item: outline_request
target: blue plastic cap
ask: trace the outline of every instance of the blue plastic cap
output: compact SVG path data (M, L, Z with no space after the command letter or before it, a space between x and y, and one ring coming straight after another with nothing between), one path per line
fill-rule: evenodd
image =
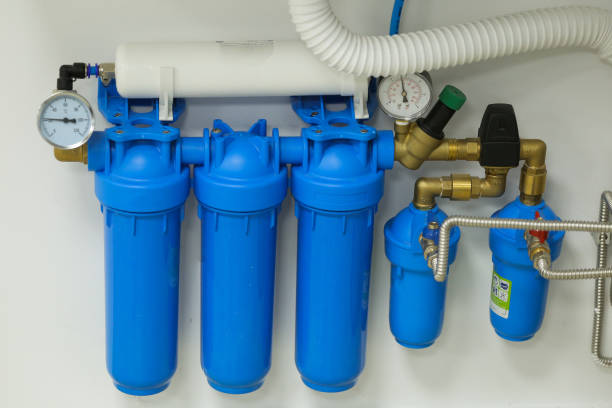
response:
M219 130L205 141L204 151L209 152L203 166L196 167L194 174L194 188L196 196L202 205L221 210L239 212L254 212L278 206L286 196L288 180L286 167L280 165L279 159L280 153L277 133L272 137L261 136L262 126L265 132L265 122L257 122L249 132L235 132L221 121L215 121L215 129Z
M114 145L113 150L101 145L102 141L97 136L92 145L95 149L95 167L99 167L102 153L104 154L104 164L102 169L96 171L95 184L95 191L98 198L103 205L120 211L138 213L150 213L168 210L182 205L188 196L190 187L189 169L176 162L178 154L171 150L179 148L175 142L179 136L179 130L157 124L147 128L141 128L130 125L107 129L104 136L105 142Z
M392 264L400 266L402 268L410 270L431 272L423 255L423 251L419 238L429 223L435 221L441 225L448 216L437 206L432 209L427 211L416 209L411 202L410 206L403 210L396 216L388 221L384 227L385 239L385 251L388 258ZM454 262L456 255L457 247L460 237L460 228L454 227L451 232L450 240L449 265Z
M525 231L512 229L491 229L489 239L489 244L493 254L509 264L531 267L532 262L529 258L527 250L527 242L524 237ZM544 201L534 206L529 206L524 204L520 201L520 197L517 198L492 215L493 218L513 218L530 220L534 220L536 216L536 211L545 220L561 220ZM563 239L565 235L565 231L550 231L547 241L550 247L552 261L556 260L559 256L561 251Z
M382 139L378 139L378 134L374 129L363 125L349 123L343 127L336 127L332 125L323 125L302 130L302 137L307 139L309 148L303 164L292 168L292 193L297 201L312 208L334 211L353 211L375 206L383 196L384 182L384 172L379 165L380 160L386 167L390 164L388 159L390 138L388 134L384 133ZM375 152L382 151L383 159Z

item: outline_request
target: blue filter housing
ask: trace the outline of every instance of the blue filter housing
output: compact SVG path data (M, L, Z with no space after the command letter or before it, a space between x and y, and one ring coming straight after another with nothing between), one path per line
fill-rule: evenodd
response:
M412 204L386 223L385 228L385 248L386 254L391 263L391 283L389 316L390 328L398 343L406 347L418 349L431 346L440 334L443 323L447 282L435 282L432 269L428 267L419 239L430 222L437 222L440 226L447 216L438 206L428 211L416 209ZM449 265L454 262L460 237L459 228L455 227L451 232L449 247Z
M190 190L189 169L180 163L179 130L156 123L139 119L94 135L89 142L89 169L95 171L95 190L104 215L106 287L106 328L107 368L118 389L130 395L148 395L158 393L166 388L176 368L177 351L180 232L184 203Z
M204 162L194 169L194 189L200 204L199 211L202 225L201 304L201 363L210 385L219 391L234 394L251 392L260 387L270 367L273 312L277 224L277 214L287 191L287 168L280 165L280 150L278 132L274 131L274 137L266 137L266 121L258 121L248 132L235 132L221 121L215 121L212 137L204 136Z
M490 307L490 320L497 334L504 339L511 341L524 341L532 338L541 326L545 312L549 282L540 276L537 270L533 268L532 262L529 258L524 230L498 229L491 229L489 242L492 252L493 272ZM560 220L544 201L534 206L524 205L518 198L493 214L492 218L515 218L531 220L536 219L536 212L545 220ZM555 260L559 257L565 232L561 231L549 232L547 241L551 251L551 260Z
M295 361L304 383L317 391L336 392L352 388L365 365L366 335L370 271L374 218L377 204L383 194L384 170L393 166L393 137L391 132L377 132L372 128L358 124L353 118L352 111L328 112L323 104L311 108L317 110L317 121L311 122L313 126L302 131L302 159L292 167L292 192L296 201L295 212L298 222L298 240ZM307 114L305 119L316 115Z

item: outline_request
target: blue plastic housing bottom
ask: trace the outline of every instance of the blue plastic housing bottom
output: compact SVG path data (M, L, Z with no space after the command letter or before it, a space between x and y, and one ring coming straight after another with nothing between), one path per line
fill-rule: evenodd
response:
M443 326L447 280L440 282L435 281L432 270L427 265L419 239L423 231L430 222L434 221L441 225L448 216L436 206L429 211L419 210L412 204L385 224L385 247L387 256L391 262L391 279L389 321L391 331L399 344L407 348L419 349L431 346L439 336ZM451 232L449 247L449 265L454 262L460 237L460 229L455 227Z
M391 330L397 342L404 347L418 349L431 346L439 336L442 330L447 282L436 282L433 277L431 271L417 271L404 269L392 264L391 273L391 288L389 318Z
M497 334L505 340L514 341L524 341L532 338L541 326L544 318L548 293L549 281L541 277L536 269L534 269L528 255L527 243L524 237L525 232L521 230L497 229L491 229L489 243L493 254L492 258L494 267L490 308L490 321ZM494 214L492 218L515 218L531 220L535 219L536 211L544 220L560 220L544 201L534 206L524 205L518 198ZM553 262L559 257L565 232L561 231L549 232L548 241Z
M352 212L327 212L313 209L296 202L296 215L298 219L298 250L295 361L304 383L315 390L325 392L338 392L351 388L355 383L365 364L367 316L373 229L374 207Z
M490 319L496 333L505 340L519 342L531 339L542 325L545 313L549 285L549 281L541 277L537 271L531 267L520 267L506 263L494 255L493 257L494 271L502 280L512 282L512 292L510 313L505 318L490 310Z
M221 392L233 394L247 393L256 390L261 386L270 367L272 333L277 223L277 207L252 213L224 212L200 205L200 216L202 221L201 336L201 364L211 386Z
M120 212L103 206L105 229L106 303L106 322L107 368L117 388L122 392L133 395L151 395L162 391L167 387L176 368L177 354L179 269L180 249L180 228L183 215L183 207L157 213L141 214Z

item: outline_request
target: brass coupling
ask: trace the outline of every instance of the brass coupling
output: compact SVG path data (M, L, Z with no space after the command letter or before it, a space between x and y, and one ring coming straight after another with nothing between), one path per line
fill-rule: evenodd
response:
M54 148L54 155L57 160L61 162L77 162L85 164L89 163L88 162L88 153L87 142L81 146L73 149L64 149Z
M525 240L527 241L528 253L530 259L533 263L535 269L538 269L537 266L539 260L542 259L549 265L552 263L551 258L550 248L546 240L542 240L537 237L533 235L528 231L525 231Z
M427 160L430 161L456 161L460 160L467 161L478 161L480 158L480 153L481 147L480 140L476 138L469 138L465 139L446 139L442 140L438 147L432 151Z
M449 176L437 178L422 178L418 179L415 185L413 204L417 209L424 210L429 210L435 207L435 201L436 197L448 198L457 201L465 201L485 197L497 197L502 195L505 191L507 174L510 168L504 167L489 167L485 169L485 178L472 177L470 174L453 174Z
M427 262L428 267L433 270L435 270L437 262L438 250L438 246L435 241L432 240L425 237L422 233L419 238L419 242L423 250L423 254L424 258ZM440 226L437 222L433 221L427 225L427 229L431 231L435 230L439 230Z
M397 120L394 125L395 139L395 160L398 161L408 168L414 170L418 169L429 157L432 152L443 142L431 136L421 129L416 123Z
M520 146L520 159L525 161L521 170L520 185L519 189L521 202L527 205L535 205L539 204L545 191L547 170L545 165L546 151L546 143L537 139L522 139Z

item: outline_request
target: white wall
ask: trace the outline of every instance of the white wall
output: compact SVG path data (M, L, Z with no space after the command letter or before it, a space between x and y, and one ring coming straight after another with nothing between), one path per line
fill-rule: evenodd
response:
M377 215L372 270L367 365L355 389L335 395L320 394L302 386L293 361L295 295L296 225L290 196L285 202L279 230L273 364L263 389L246 396L227 396L209 388L199 364L199 229L193 196L188 201L182 249L179 364L170 388L156 397L128 397L115 390L105 370L102 218L93 191L93 178L82 165L56 163L48 145L39 138L34 121L37 106L53 87L60 63L110 61L119 42L142 40L296 39L284 0L237 1L151 0L120 1L3 0L0 15L1 82L0 115L2 119L0 253L0 407L277 407L504 406L515 407L611 407L612 371L597 367L589 356L593 282L552 282L544 326L534 339L524 344L511 344L496 337L488 321L491 264L485 231L464 229L454 273L449 283L445 328L438 342L430 349L412 352L396 344L388 328L389 264L384 254L383 224L411 201L413 183L419 175L445 175L453 172L483 173L476 164L427 164L417 173L398 166L387 173L386 192ZM506 101L515 105L522 138L543 138L549 145L549 187L545 199L564 219L595 219L599 192L611 187L612 69L589 51L556 51L510 58L433 73L437 89L450 82L467 92L470 101L446 132L453 138L474 137L486 104ZM254 100L193 100L180 124L185 135L197 135L218 116L240 130L264 116L285 135L296 135L301 124L285 99L270 98ZM401 29L420 29L530 8L565 4L559 0L488 1L484 0L408 0ZM333 3L341 19L352 29L366 33L385 33L393 0L337 0ZM516 196L519 170L511 171L508 192L501 198L465 203L440 202L449 214L489 215ZM569 233L558 266L593 266L595 249L587 234ZM76 88L94 102L95 81L81 81ZM393 123L379 113L373 122L377 128L390 129ZM611 0L591 0L583 3L611 8ZM105 126L99 114L99 130Z

